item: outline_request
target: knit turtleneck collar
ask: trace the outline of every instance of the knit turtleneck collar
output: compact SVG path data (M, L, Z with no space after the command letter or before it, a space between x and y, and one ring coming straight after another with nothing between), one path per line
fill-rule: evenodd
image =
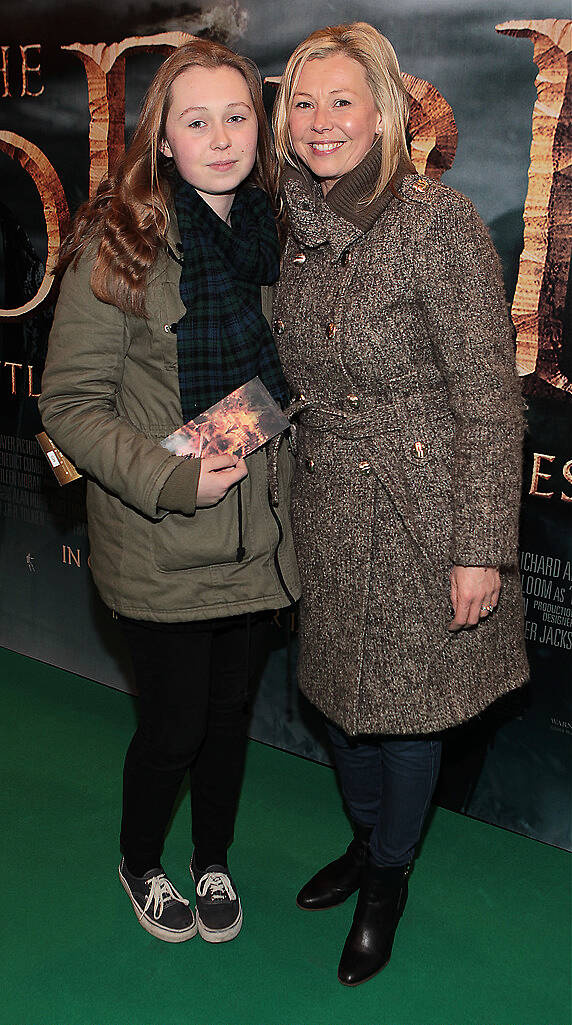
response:
M372 227L393 197L392 187L396 189L407 172L405 167L400 164L392 182L386 187L381 195L371 202L367 203L362 202L373 192L380 172L382 157L382 140L378 139L359 164L342 176L326 194L325 203L340 217L366 232Z
M305 167L298 169L288 166L285 170L282 185L288 208L290 222L295 235L306 244L317 245L329 241L335 251L340 251L358 235L367 232L379 218L394 197L393 189L397 188L405 176L411 173L408 163L400 164L392 182L388 185L380 197L369 203L360 202L374 191L381 164L381 140L378 140L357 166L341 177L324 197L320 185Z

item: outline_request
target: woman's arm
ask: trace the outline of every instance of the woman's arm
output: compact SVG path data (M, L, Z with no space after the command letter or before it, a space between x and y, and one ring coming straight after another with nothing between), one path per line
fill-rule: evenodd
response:
M439 190L428 228L418 244L415 264L416 286L421 308L432 342L436 362L444 380L455 425L453 456L453 533L449 556L454 567L497 567L516 562L520 490L523 424L521 391L515 369L514 352L499 261L486 228L468 199L448 190ZM471 603L478 599L475 591Z

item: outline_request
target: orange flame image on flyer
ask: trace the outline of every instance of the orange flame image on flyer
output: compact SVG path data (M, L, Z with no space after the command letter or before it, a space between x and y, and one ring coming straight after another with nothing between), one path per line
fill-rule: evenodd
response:
M199 416L190 421L165 439L161 444L174 454L199 457L231 454L239 458L246 456L289 427L289 421L257 376L222 399Z

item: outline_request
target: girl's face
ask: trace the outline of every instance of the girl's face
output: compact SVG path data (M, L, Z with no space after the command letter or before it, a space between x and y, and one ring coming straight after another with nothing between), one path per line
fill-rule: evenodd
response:
M361 64L339 52L326 58L309 60L303 67L293 99L288 125L293 148L296 154L320 180L324 196L340 177L355 167L369 151L381 129L381 116L377 110Z
M225 66L217 69L194 67L187 69L176 78L171 88L171 100L165 125L165 140L161 145L161 152L173 158L180 176L195 188L199 194L218 215L226 219L237 188L250 175L256 159L258 124L249 88L242 74L234 68Z

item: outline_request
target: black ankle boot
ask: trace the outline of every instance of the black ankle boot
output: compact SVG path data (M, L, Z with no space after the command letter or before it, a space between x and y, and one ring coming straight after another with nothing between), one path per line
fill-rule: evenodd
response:
M395 933L407 899L410 865L391 867L379 867L368 861L365 866L354 918L341 957L338 972L339 981L348 986L356 985L370 978L387 965L390 959Z
M296 899L297 906L306 910L320 910L333 907L342 903L360 887L363 869L367 861L369 836L372 828L358 825L354 828L354 837L343 855L318 871L300 891Z

